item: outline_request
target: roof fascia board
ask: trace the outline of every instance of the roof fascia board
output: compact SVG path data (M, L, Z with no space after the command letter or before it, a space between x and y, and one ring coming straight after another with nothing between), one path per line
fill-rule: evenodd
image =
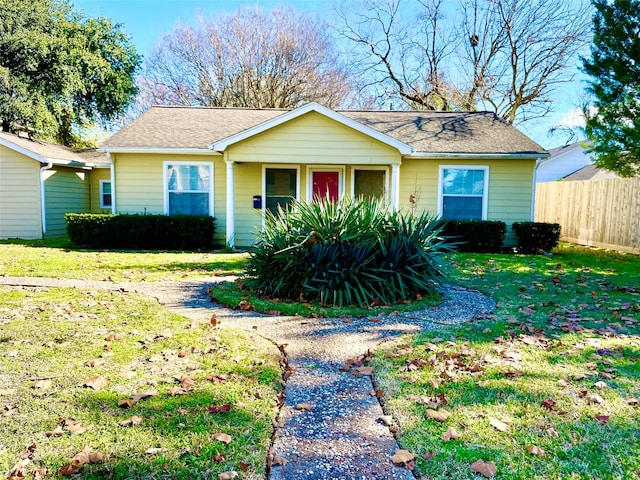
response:
M398 150L401 154L405 155L413 152L413 148L405 143L360 123L340 113L313 102L311 102L295 109L291 110L269 120L212 144L209 148L214 151L222 152L231 145L283 124L291 120L299 117L307 113L314 111L331 119L379 141Z
M17 152L44 164L48 164L50 162L40 155L28 149L18 145L3 138L0 138L0 145L2 145Z
M417 152L405 156L402 158L431 159L494 159L532 159L545 158L549 157L549 153L461 153L453 152L449 153L445 152L439 153Z
M171 148L139 147L104 146L96 150L99 152L114 153L142 153L165 154L204 155L223 155L220 153L209 149L193 148Z

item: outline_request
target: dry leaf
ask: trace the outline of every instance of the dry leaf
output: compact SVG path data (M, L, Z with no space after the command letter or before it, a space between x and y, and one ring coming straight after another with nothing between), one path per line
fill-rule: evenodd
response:
M526 447L527 452L533 455L543 456L547 453L542 448L534 445L530 445Z
M602 404L604 403L604 399L600 396L597 394L589 394L585 396L585 400L586 400L588 404Z
M288 463L287 459L276 454L274 454L271 460L271 465L279 465L284 466Z
M601 389L607 389L610 387L606 383L602 381L599 381L595 383L595 387Z
M98 391L104 388L108 385L108 380L104 376L100 375L101 376L92 377L87 379L82 382L82 386L91 388Z
M64 431L60 425L57 425L55 429L51 431L45 432L45 435L48 437L55 437L60 436L64 434Z
M602 425L606 424L608 422L609 418L609 416L607 415L599 415L595 417L596 421Z
M43 379L35 382L33 388L36 389L43 390L48 389L51 385L53 380L49 379Z
M214 461L218 463L221 463L226 461L226 457L224 453L217 453L215 457L214 456Z
M444 409L435 410L431 409L427 409L426 412L426 416L439 422L443 422L447 420L451 415L451 413Z
M490 417L490 425L494 427L496 429L502 432L504 432L508 431L509 427L507 424L499 420L492 417Z
M357 372L363 375L372 375L375 368L376 367L370 366L362 366L355 369Z
M228 444L232 441L232 437L229 435L225 433L215 433L213 436L215 439L223 443Z
M130 408L137 403L137 402L131 399L120 399L122 400L118 400L118 407L123 408Z
M143 420L142 418L134 415L126 419L119 421L118 423L120 426L127 427L140 424Z
M410 462L413 462L417 456L413 453L407 450L398 449L391 458L391 460L395 465L399 466L403 466Z
M166 451L166 449L164 448L153 447L148 449L144 452L147 454L157 454Z
M442 434L442 440L446 442L457 439L462 435L456 431L453 427L450 427L447 431Z
M471 464L471 469L475 472L480 474L488 478L493 477L497 473L497 469L493 461L485 462L482 460L478 460Z
M80 463L76 461L69 464L61 466L58 470L58 473L63 476L70 476L75 474L80 470L81 466Z
M238 473L234 471L227 471L219 474L218 475L218 479L221 480L230 480L234 479L238 477Z
M311 411L313 407L310 403L306 403L306 402L304 403L300 403L295 406L296 410L300 410Z
M224 413L229 412L231 408L231 404L224 404L226 405L215 406L209 407L209 412L212 413Z

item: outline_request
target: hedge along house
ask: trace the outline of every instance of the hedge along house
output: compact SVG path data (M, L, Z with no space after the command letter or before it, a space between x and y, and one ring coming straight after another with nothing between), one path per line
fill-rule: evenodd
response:
M292 110L188 107L153 107L102 144L113 166L113 212L171 214L176 213L207 214L217 217L217 243L244 247L254 243L256 230L261 228L265 210L275 211L293 198L311 201L319 196L380 196L395 208L425 210L446 218L502 220L508 223L532 220L535 169L540 160L548 156L546 151L512 126L485 112L460 113L413 111L336 111L311 103ZM514 238L510 233L506 241L513 244Z
M0 239L15 238L36 239L66 235L65 213L110 212L110 166L104 154L91 150L78 151L47 142L33 140L0 131Z

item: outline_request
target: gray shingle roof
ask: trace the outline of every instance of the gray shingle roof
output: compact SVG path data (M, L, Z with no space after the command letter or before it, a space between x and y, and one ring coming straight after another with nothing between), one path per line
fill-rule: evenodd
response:
M89 165L103 166L107 164L107 159L105 154L94 149L86 149L76 150L60 145L40 140L34 140L20 136L4 132L0 132L0 138L8 143L32 152L43 159L48 161L71 162L81 165L91 164Z
M418 152L430 153L545 154L545 150L511 125L499 119L493 113L481 112L372 111L340 111L339 113L411 146ZM103 143L102 147L189 149L207 149L211 144L272 119L288 111L279 109L256 109L189 107L165 107L157 106L150 109Z

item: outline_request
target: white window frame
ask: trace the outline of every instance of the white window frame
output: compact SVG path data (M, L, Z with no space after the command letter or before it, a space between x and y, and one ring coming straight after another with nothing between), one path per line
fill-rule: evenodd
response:
M266 215L266 169L285 169L289 170L294 169L296 170L296 201L300 200L300 165L294 164L262 164L262 199L261 203L262 223L262 227L264 230Z
M383 201L386 202L388 201L390 176L389 167L385 166L378 166L372 165L370 166L355 166L351 167L350 192L351 198L354 198L355 194L355 174L356 170L362 170L366 171L373 170L381 170L385 172L385 177L383 197Z
M113 185L111 181L112 180L106 180L104 179L99 181L99 204L101 209L112 209L113 203ZM107 184L106 183L110 184L111 188L111 204L108 205L104 203L104 184Z
M444 172L446 169L469 170L479 170L484 171L483 195L453 195L449 194L446 196L475 197L482 197L482 216L481 220L487 220L488 211L489 177L489 166L469 165L440 165L439 168L438 191L438 215L441 219L443 216L443 186Z
M208 215L214 217L214 167L212 162L202 162L180 161L172 161L168 160L163 162L163 176L164 214L169 216L169 204L168 169L169 165L203 166L209 167L210 178L210 182L208 191L187 191L186 193L209 193L209 211Z
M306 169L306 199L309 203L313 201L312 195L313 185L313 172L338 172L339 177L338 182L338 198L341 199L344 195L345 187L344 189L345 183L344 179L346 166L342 165L308 165Z

